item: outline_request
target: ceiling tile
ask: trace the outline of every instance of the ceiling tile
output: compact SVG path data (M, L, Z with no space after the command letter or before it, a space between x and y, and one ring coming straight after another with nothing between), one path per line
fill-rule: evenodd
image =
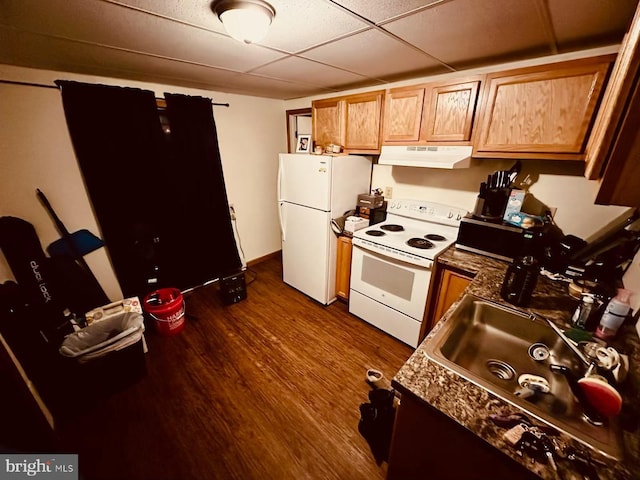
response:
M365 18L375 23L379 23L414 10L425 7L433 3L438 3L442 0L433 0L429 1L421 0L378 0L374 2L370 0L336 0L335 2Z
M356 31L367 28L367 24L342 11L324 0L306 0L302 2L298 0L274 0L268 2L276 9L276 14L268 34L261 44L294 53Z
M598 0L582 0L579 8L575 8L575 3L562 0L549 0L548 4L557 41L561 47L566 45L575 47L575 43L581 43L586 49L592 41L586 39L590 37L597 41L607 41L611 43L621 42L623 37L621 33L626 31L636 8L637 0L616 0L614 6L612 2Z
M406 40L450 65L463 64L482 64L483 60L504 58L522 51L548 51L548 39L545 35L541 16L536 7L536 2L527 1L497 0L480 2L476 0L457 0L443 3L414 15L385 24L384 28Z
M12 25L27 31L34 31L71 40L81 40L86 43L94 43L100 46L110 46L135 52L175 59L179 59L200 64L239 71L245 71L283 56L283 54L255 45L245 45L226 36L200 29L196 29L161 18L102 2L79 0L48 0L57 4L49 15L34 15L41 7L42 3L37 0L22 0L12 4L17 7L12 9L7 18L11 21ZM75 18L75 22L69 22L69 18Z
M7 29L0 27L0 40L8 49L0 49L0 63L6 63L5 51L11 52L16 57L22 59L21 50L25 49L31 52L28 62L10 62L21 66L60 71L152 82L173 85L181 85L225 91L227 85L232 85L238 74L224 70L168 60L156 57L142 56L128 52L92 46L23 33L6 35Z
M210 0L0 0L0 63L176 85L181 85L277 98L292 98L302 95L315 95L360 87L383 88L386 83L480 66L539 57L556 51L563 52L610 45L619 42L631 20L639 0L304 0L267 0L276 8L276 18L262 45L245 45L230 39L210 8Z
M333 94L333 90L328 90L320 89L319 91L317 86L292 82L288 82L276 79L262 77L257 75L247 74L243 75L237 74L231 80L230 87L226 87L225 91L231 92L238 91L239 93L248 89L252 91L256 95L274 98L290 99L314 95L320 93Z
M186 2L183 0L118 0L118 2L111 0L102 0L110 3L120 3L135 8L144 10L180 21L185 22L215 31L221 33L226 33L223 26L212 11L210 7L211 1Z
M442 66L428 56L398 41L390 36L376 30L369 30L323 46L315 48L303 53L304 57L337 66L368 77L386 79L410 72L421 72L429 70L443 72ZM359 52L355 56L353 52Z
M325 65L302 58L296 57L289 57L256 69L250 73L253 73L283 80L302 82L311 85L321 86L326 88L337 87L344 85L350 85L367 80L365 77L330 66Z

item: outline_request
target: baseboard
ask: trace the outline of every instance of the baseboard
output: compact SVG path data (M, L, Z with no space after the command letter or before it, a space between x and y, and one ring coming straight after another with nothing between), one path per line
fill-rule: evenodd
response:
M280 258L282 254L282 250L278 250L276 251L268 254L257 258L247 262L247 266L250 267L254 266L265 261L275 258Z

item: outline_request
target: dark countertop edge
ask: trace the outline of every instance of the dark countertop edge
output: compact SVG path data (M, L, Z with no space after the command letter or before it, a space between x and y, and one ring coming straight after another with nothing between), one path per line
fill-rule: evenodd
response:
M392 385L398 392L412 395L434 407L483 440L515 460L529 470L544 479L558 479L550 466L536 462L532 464L529 457L518 455L515 449L506 443L502 437L506 430L495 426L489 419L490 413L512 413L520 409L483 389L450 370L427 358L425 346L448 319L459 303L459 298L447 311L392 380ZM508 263L452 247L438 257L438 263L476 275L464 293L470 293L494 302L513 307L501 299L498 294ZM535 293L529 308L523 310L533 311L567 326L576 301L566 294L566 284L541 278L536 291L545 292L537 298ZM640 431L632 434L625 433L625 458L620 463L594 451L591 456L607 466L598 470L602 479L625 479L640 478ZM639 372L640 342L634 328L625 330L625 341L630 344L634 354L629 361ZM583 450L587 447L561 432L559 443ZM576 473L562 468L565 480L583 478ZM463 397L468 402L460 402ZM564 467L568 464L560 460Z

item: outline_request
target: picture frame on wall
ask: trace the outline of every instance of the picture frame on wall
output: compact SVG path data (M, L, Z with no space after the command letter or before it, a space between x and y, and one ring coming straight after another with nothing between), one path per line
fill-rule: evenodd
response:
M298 135L296 147L296 153L309 153L311 150L311 135Z

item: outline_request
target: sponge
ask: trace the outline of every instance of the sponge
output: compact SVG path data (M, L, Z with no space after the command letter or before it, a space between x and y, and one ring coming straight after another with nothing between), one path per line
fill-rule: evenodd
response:
M570 339L577 343L584 341L592 341L593 339L592 334L582 329L575 328L571 328L564 331L564 334Z

